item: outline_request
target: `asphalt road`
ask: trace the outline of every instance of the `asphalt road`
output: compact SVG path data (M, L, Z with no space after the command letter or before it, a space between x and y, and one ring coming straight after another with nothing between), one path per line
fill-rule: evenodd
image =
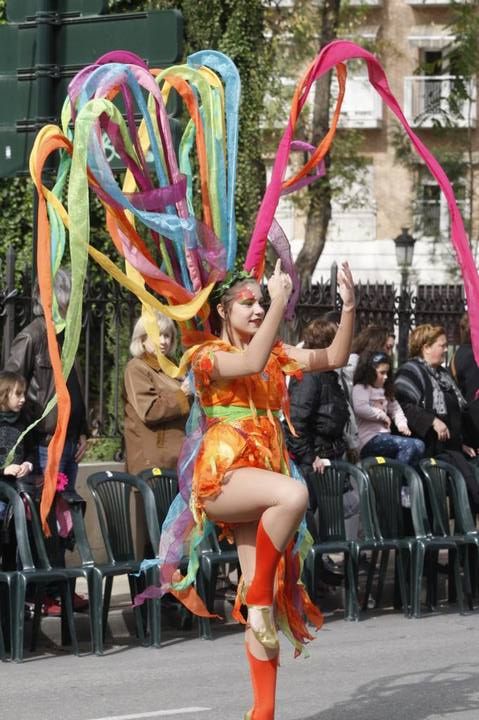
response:
M373 613L358 623L345 622L339 613L330 616L309 649L311 657L294 659L291 647L283 640L278 685L277 720L469 720L479 719L479 610L464 616L444 609L415 621L396 612ZM59 622L53 618L44 621L41 653L27 655L23 664L0 663L1 692L0 703L0 720L137 720L171 717L183 720L241 720L251 698L241 631L236 625L214 626L214 641L199 640L195 629L183 634L171 629L164 632L164 644L161 649L139 647L132 638L121 632L120 620L128 616L130 609L116 609L116 641L103 657L91 656L85 642L80 658L55 648L45 653L45 642L55 634Z

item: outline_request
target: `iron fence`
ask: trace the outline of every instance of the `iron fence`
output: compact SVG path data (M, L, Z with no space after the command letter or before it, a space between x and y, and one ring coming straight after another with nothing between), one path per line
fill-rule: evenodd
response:
M140 312L140 306L136 298L107 276L91 275L85 284L83 304L83 319L79 358L82 366L87 412L93 435L100 437L117 437L121 435L123 415L121 392L124 367L128 359L128 348L133 325ZM357 296L357 331L371 323L384 325L398 337L406 337L412 327L424 323L440 324L445 327L451 348L459 343L459 321L465 309L463 285L422 285L401 291L394 283L379 283L359 283L356 288ZM29 267L15 270L15 253L10 247L4 266L0 267L0 326L2 330L2 367L8 357L13 337L31 321L32 272ZM330 277L303 289L293 320L283 326L281 334L286 341L293 344L299 342L308 323L327 312L339 308L339 298L336 292L336 268L333 264ZM397 359L401 362L405 360L404 351Z

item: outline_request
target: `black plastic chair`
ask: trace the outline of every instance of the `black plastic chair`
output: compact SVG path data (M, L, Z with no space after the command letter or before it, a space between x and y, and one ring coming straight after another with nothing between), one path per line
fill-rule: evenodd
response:
M434 573L439 550L446 549L449 555L449 565L452 570L451 574L456 585L459 610L463 614L463 598L458 549L457 545L450 537L434 535L430 527L424 495L423 484L418 473L411 469L409 482L412 520L415 534L415 542L413 556L413 573L412 604L414 617L419 618L421 614L421 592L423 575L426 569L427 587L427 598L429 598L429 608L433 609L431 598L434 594L432 588L438 577ZM426 558L429 562L426 565Z
M219 567L226 565L239 565L238 552L230 546L226 547L219 542L215 530L206 538L201 547L199 560L200 564L197 576L197 589L209 612L213 613ZM178 480L176 472L170 469L151 468L140 471L139 476L152 488L155 498L160 525L162 525L167 514L170 506L178 492ZM200 635L205 639L212 639L210 618L199 618ZM187 564L187 558L184 558L183 566Z
M312 473L310 477L317 502L319 520L318 541L314 543L306 558L304 567L306 584L311 597L316 601L316 596L318 564L321 560L322 555L332 553L340 553L344 555L345 579L345 619L357 620L359 616L359 609L356 586L357 578L357 562L359 550L357 541L347 539L345 530L343 496L345 488L352 478L356 480L358 485L364 480L362 470L346 462L336 461L326 468L323 473ZM371 547L367 541L362 549Z
M471 550L474 561L474 584L477 579L477 570L479 547L479 535L475 526L470 508L465 481L460 471L449 463L433 458L429 458L420 461L420 468L425 480L433 518L433 530L435 534L451 538L456 544L461 553L463 562L465 591L468 597L469 609L473 609L471 574L470 565L471 555L467 547ZM454 532L450 528L450 514L454 515ZM453 587L451 573L449 568L449 578L451 590ZM438 583L434 583L434 593ZM437 564L433 569L437 573ZM450 599L455 594L450 592ZM448 507L451 502L452 508Z
M86 544L79 545L80 553L84 553L82 560L84 564L92 564L92 588L95 617L95 645L97 654L102 654L114 576L127 575L129 583L132 602L137 594L143 589L144 580L140 571L141 559L136 559L132 533L130 502L132 491L136 490L141 494L143 501L147 528L152 545L158 547L160 536L153 493L146 483L138 477L125 473L105 471L96 473L87 478L87 484L94 498L101 532L108 560L104 563L94 563ZM159 600L148 601L150 620L150 644L160 647L161 619L161 604ZM141 642L145 642L143 613L140 607L134 607L137 634ZM156 584L155 567L146 573L146 584ZM105 592L101 603L103 579L105 579ZM78 513L76 517L77 523L79 519Z
M70 640L74 653L79 654L73 617L71 574L64 568L52 567L46 550L36 505L26 493L23 498L13 486L0 480L0 499L9 503L12 509L17 547L17 555L21 569L0 571L0 582L6 586L9 609L11 658L20 662L23 658L24 632L24 610L27 585L36 585L36 594L34 624L32 630L32 649L35 649L36 639L39 630L42 594L46 585L52 582L58 583L61 596L62 614L62 641L65 645ZM24 500L29 508L31 521L30 526L33 538L34 549L30 542Z
M409 487L412 469L407 465L391 459L380 457L370 457L361 461L360 465L366 471L370 486L370 502L375 536L378 542L377 550L381 550L381 560L375 598L375 606L380 608L390 552L395 551L395 604L398 605L396 598L399 592L402 609L407 617L410 613L410 593L407 581L407 566L412 572L412 561L415 538L405 530L403 508L401 502L402 487ZM378 552L372 554L363 604L363 608L367 608Z

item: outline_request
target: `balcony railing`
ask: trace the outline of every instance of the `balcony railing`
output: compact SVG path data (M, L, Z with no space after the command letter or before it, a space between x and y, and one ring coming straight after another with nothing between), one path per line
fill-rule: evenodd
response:
M372 129L381 127L383 111L381 98L369 82L366 76L354 76L349 75L347 79L345 96L343 101L340 118L339 126L345 128L368 128ZM336 77L333 76L331 87L331 114L333 112L338 92L338 85Z
M476 85L475 80L464 81L464 88L469 98L462 100L457 100L454 107L452 94L453 86L457 78L449 75L441 76L417 76L404 78L404 107L406 117L411 126L429 128L437 125L459 127L476 127Z
M432 6L438 6L451 5L453 0L405 0L409 5L418 6L425 6L423 5ZM468 4L471 0L454 0L458 3L463 4Z

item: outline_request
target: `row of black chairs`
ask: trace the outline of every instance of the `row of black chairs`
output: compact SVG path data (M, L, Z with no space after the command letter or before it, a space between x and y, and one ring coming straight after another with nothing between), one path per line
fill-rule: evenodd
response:
M448 600L456 599L460 612L464 611L463 588L467 596L469 608L473 610L473 596L476 592L479 551L479 535L470 507L464 478L455 467L435 459L422 460L418 472L408 465L384 458L367 458L358 466L335 461L322 475L316 474L314 484L319 514L318 537L305 562L305 580L310 594L315 597L321 556L331 553L342 553L344 558L345 592L345 619L358 620L360 610L358 595L358 571L361 554L370 550L371 558L361 608L367 610L378 557L381 556L374 606L380 607L390 552L395 552L395 582L403 611L406 616L420 617L423 577L426 577L426 603L431 610L437 604L438 566L439 551L446 550L448 555ZM346 539L343 505L343 491L352 480L358 491L362 532L361 539L351 540ZM410 512L404 510L401 500L405 489L410 505ZM450 520L451 514L454 518L452 530Z
M144 471L137 476L116 472L99 472L88 477L87 483L94 500L106 554L106 562L96 562L88 540L84 521L85 501L75 493L61 493L71 512L76 546L80 559L79 566L56 567L51 558L58 557L58 539L54 512L50 524L52 537L46 544L41 530L37 507L27 486L16 487L0 481L0 497L9 503L14 516L18 569L0 572L0 584L5 586L11 657L20 662L23 657L24 633L24 607L27 585L32 584L36 587L31 650L35 649L40 625L42 598L47 584L53 581L58 584L61 593L62 617L62 644L71 642L73 651L78 651L71 599L71 592L77 577L84 577L87 582L89 601L89 615L92 651L99 655L103 653L114 576L127 575L132 599L146 586L158 584L158 566L154 565L143 574L140 570L141 560L136 557L133 539L131 515L131 494L137 491L142 499L148 542L154 558L158 554L161 525L178 490L177 476L173 471L152 468ZM222 549L214 533L201 549L197 583L199 592L211 612L214 608L215 592L219 566L223 563L237 563L237 551ZM134 607L136 632L141 642L160 647L161 641L161 601L153 598L146 603L146 608ZM199 622L200 635L208 640L212 637L209 618L201 618ZM0 656L5 658L6 652L0 622ZM184 558L183 569L188 561ZM27 523L27 514L32 521Z
M319 511L319 535L305 561L304 578L313 600L318 586L318 571L321 555L338 552L344 554L345 580L345 618L358 620L360 608L358 598L358 571L361 554L370 551L371 560L361 607L367 610L377 559L382 555L374 604L380 606L390 551L394 551L398 596L405 615L420 616L422 580L424 572L427 580L427 603L432 608L437 601L437 560L439 551L445 549L449 555L449 592L451 601L456 595L460 611L463 611L463 581L471 609L477 580L479 536L469 506L464 480L456 468L435 460L421 461L421 476L407 465L381 458L369 458L359 466L336 462L316 477L315 489ZM128 575L132 600L147 585L158 584L158 567L154 566L145 573L140 573L140 560L135 558L130 509L132 492L139 492L143 502L148 540L155 556L158 551L161 525L179 488L175 472L152 468L136 476L114 472L100 472L89 477L87 483L94 498L107 558L102 564L95 561L88 540L83 519L85 503L77 494L62 493L71 511L80 564L75 567L55 567L50 559L56 553L47 552L41 529L36 505L28 491L0 482L0 498L8 501L13 511L20 569L0 572L0 584L6 587L11 657L19 661L23 658L24 604L27 584L33 584L37 588L32 633L32 650L36 643L40 624L42 591L46 583L57 582L62 594L62 642L71 642L73 651L78 652L70 591L77 577L84 576L88 586L92 651L102 655L114 576ZM213 533L201 549L197 588L210 612L214 611L218 572L221 565L235 566L239 561L234 547L222 547ZM141 641L157 647L161 645L161 602L157 598L147 602L147 609L135 608L136 632ZM343 506L343 491L352 479L359 493L362 536L360 540L346 539ZM406 527L400 494L406 486L411 504L410 527ZM208 617L199 620L200 636L211 639L211 629ZM449 503L454 507L454 531L450 530ZM0 657L6 655L0 624ZM56 524L53 515L51 525L54 542ZM423 481L427 490L426 504ZM27 512L32 521L27 524Z

